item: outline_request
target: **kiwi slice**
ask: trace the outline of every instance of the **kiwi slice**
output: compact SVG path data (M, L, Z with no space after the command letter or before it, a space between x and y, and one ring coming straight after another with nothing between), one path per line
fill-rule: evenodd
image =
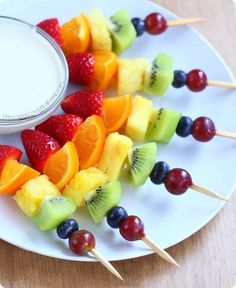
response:
M137 187L143 185L146 181L150 174L155 164L157 151L156 143L146 143L148 144L143 144L135 147L131 150L128 156L128 181L133 185Z
M110 17L107 24L108 24L108 28L111 34L113 48L112 48L115 53L119 54L121 53L131 46L133 42L136 37L136 31L131 21L127 10L126 9L122 9L118 11L114 14L114 15Z
M153 141L166 144L170 141L174 134L176 130L179 121L182 115L182 114L173 110L169 109L165 109L161 108L161 109L155 111L155 115L153 115L153 121L149 123L148 132L147 130L146 140Z
M157 55L155 59L153 61L148 67L145 74L144 87L143 89L145 93L156 96L160 96L164 95L169 87L172 83L174 78L173 61L173 59L169 56L163 53L162 53L158 55Z
M95 223L99 223L113 207L119 204L121 196L121 186L119 182L120 181L111 181L113 182L109 182L95 190L88 192L85 197L86 205L88 209L91 216Z
M55 228L62 222L65 220L75 212L76 208L76 206L73 201L67 198L60 196L46 196L39 210L36 215L32 218L34 222L38 227L40 230L45 231L51 230Z

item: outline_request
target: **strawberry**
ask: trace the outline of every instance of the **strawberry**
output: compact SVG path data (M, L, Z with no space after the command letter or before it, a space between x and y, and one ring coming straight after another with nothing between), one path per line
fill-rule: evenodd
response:
M99 92L94 90L82 90L75 93L69 95L62 101L61 106L61 107L66 113L78 115L79 116L85 120L88 117L95 114L96 115L101 115L102 112L103 92Z
M69 78L70 82L81 84L88 85L91 83L93 74L94 72L94 67L95 59L93 53L85 52L80 53L72 54L66 57L68 65L69 71Z
M62 39L60 27L59 22L57 18L50 18L52 19L47 19L43 21L36 25L50 35L57 43L62 49Z
M0 170L2 169L5 164L7 160L20 160L20 159L22 155L22 151L19 149L13 146L7 145L0 145Z
M33 168L39 171L39 172L43 172L47 159L53 154L61 148L61 147L57 141L51 137L44 133L39 131L26 129L28 130L26 130L22 131L21 135L21 139L23 144L29 161Z
M79 127L83 121L83 119L78 116L70 114L65 114L67 115L55 115L48 118L48 119L34 128L38 131L39 131L43 132L49 135L55 139L61 144L64 145L67 141L71 141L76 133Z

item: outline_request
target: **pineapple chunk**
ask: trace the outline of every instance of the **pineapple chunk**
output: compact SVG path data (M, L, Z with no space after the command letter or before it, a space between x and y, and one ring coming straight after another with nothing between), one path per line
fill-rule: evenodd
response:
M132 140L129 138L116 132L116 133L109 134L109 135L106 140L102 155L99 162L97 167L102 171L108 175L109 182L110 181L116 180L120 177L121 170L127 157L129 150L132 148L133 144Z
M21 189L17 191L16 195L13 197L22 211L28 216L31 217L37 212L41 205L45 197L46 196L51 195L60 196L61 194L60 192L54 184L50 182L47 176L45 175L41 175L25 183L21 188Z
M106 174L103 173L99 170L93 167L90 168L82 170L81 169L71 181L70 181L69 185L65 188L62 195L71 199L75 202L78 207L85 205L85 201L84 198L87 193L98 188L100 186L104 185L107 181L108 178Z
M144 58L138 58L136 59L130 60L124 59L120 59L118 62L118 67L116 79L116 84L119 96L120 95L125 94L129 94L133 93L137 91L143 90L145 72L148 65L148 61Z
M91 47L90 47L92 51L112 51L112 42L109 31L106 24L103 14L101 10L94 10L89 13L88 18L90 26L91 34Z
M132 110L131 114L128 119L125 129L125 134L133 140L136 141L143 141L145 138L149 123L153 113L152 102L144 97L138 95L134 97Z

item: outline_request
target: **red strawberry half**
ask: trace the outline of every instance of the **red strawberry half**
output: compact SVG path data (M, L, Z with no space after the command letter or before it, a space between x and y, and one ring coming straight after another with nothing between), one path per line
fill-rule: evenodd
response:
M61 148L61 147L57 141L51 137L44 133L39 131L26 129L28 130L26 130L22 131L21 136L22 142L24 146L28 159L33 168L39 171L39 172L43 172L47 159L53 154Z
M60 144L64 145L67 141L71 141L76 133L79 127L83 121L83 119L78 116L70 114L65 114L67 115L55 115L48 118L48 119L34 128L37 130L43 132L51 136L59 142Z
M78 115L79 116L85 120L88 117L95 114L96 115L101 115L102 112L103 92L99 92L94 90L82 90L75 93L69 95L62 101L61 106L61 107L66 113Z
M20 160L20 159L22 155L22 151L19 149L13 146L7 145L0 145L0 170L2 169L5 164L7 160Z
M85 52L82 53L72 54L66 57L68 65L69 71L69 78L70 82L81 84L88 85L91 83L93 74L94 72L94 65L95 61L93 53Z
M58 44L61 48L62 46L62 40L60 27L59 22L57 18L50 18L52 19L47 19L43 21L36 25L50 35Z

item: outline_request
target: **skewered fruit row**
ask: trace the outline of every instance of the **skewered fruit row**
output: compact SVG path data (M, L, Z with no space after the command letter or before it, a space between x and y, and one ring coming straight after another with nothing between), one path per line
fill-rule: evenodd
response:
M36 126L36 130L43 132L55 138L63 145L68 141L72 141L78 149L84 151L80 158L82 168L86 168L90 166L88 146L90 145L85 141L86 137L90 137L92 147L90 151L94 151L93 147L97 141L97 153L93 154L95 158L92 166L97 163L101 153L105 141L106 135L118 131L135 141L154 141L158 143L166 144L170 142L175 133L179 136L184 138L190 135L196 140L202 142L210 141L215 136L223 136L235 139L235 133L225 131L217 130L214 123L209 117L203 116L197 118L193 121L191 118L171 109L163 108L158 109L152 106L152 102L144 97L137 95L134 98L130 95L104 98L99 94L101 97L91 103L90 96L94 95L98 95L96 91L90 90L82 90L66 97L62 103L62 109L69 114L52 116L42 123ZM93 130L93 134L90 133L90 129ZM82 118L85 120L82 124Z
M137 17L130 19L127 9L122 9L118 11L108 19L105 18L101 10L99 9L90 12L87 16L82 13L76 17L65 23L61 27L57 18L47 19L36 25L48 33L60 46L66 55L80 52L84 52L89 49L92 51L113 51L118 54L122 53L132 45L136 37L140 36L145 32L151 35L157 35L163 33L169 27L200 23L204 21L203 19L196 19L192 18L167 21L162 14L154 12L150 14L143 20Z
M172 57L164 53L158 54L151 63L146 58L124 59L125 58L118 59L113 52L94 51L96 52L87 52L72 54L66 57L69 69L69 78L72 83L87 85L96 90L104 91L109 87L113 87L117 90L119 95L133 93L137 91L142 91L150 95L157 96L163 96L171 85L175 88L180 88L185 86L193 92L198 92L202 91L208 86L219 86L232 88L236 88L235 83L221 82L208 80L206 73L199 69L195 69L187 73L181 70L174 70L174 65Z
M155 163L156 155L156 143L147 143L133 148L133 141L128 137L115 132L108 135L104 141L104 145L98 154L96 145L89 148L90 155L87 154L88 159L92 158L95 150L96 152L96 161L87 169L82 168L78 173L78 166L71 166L70 162L64 157L53 157L59 153L54 148L58 143L56 140L42 132L34 130L26 130L22 132L22 141L26 151L29 161L35 169L39 164L44 165L39 168L47 174L52 182L57 185L63 181L64 185L61 189L66 197L72 198L76 205L80 207L85 204L85 196L90 191L105 184L107 180L111 181L115 181L119 179L127 158L128 171L127 175L130 182L135 186L139 186L144 184L146 180L150 175ZM192 179L188 172L182 169L178 169L168 172L167 179L164 183L168 191L177 195L183 193L189 188L197 190L204 193L207 189L202 188L192 183ZM81 146L75 146L78 154L73 154L74 159L76 156L78 163L79 155L86 155L85 146L81 150ZM88 202L94 203L94 194L102 195L100 190L95 193L89 194L86 199L91 196ZM207 192L208 195L225 200L224 198L212 192ZM103 206L98 209L99 213L104 213L102 208L107 206L99 200ZM68 141L59 151L64 149L66 145L74 143ZM177 179L173 182L173 177L168 177L174 173ZM53 163L50 169L45 169L49 163ZM162 171L157 170L154 174L163 174ZM86 119L84 123L94 117L94 115ZM42 155L45 155L44 161L42 164ZM86 145L91 146L90 140ZM114 202L111 198L109 204ZM54 121L57 116L53 116ZM59 131L58 126L55 130ZM46 127L49 127L48 121ZM96 165L97 168L91 167ZM115 197L115 202L118 200ZM112 195L109 191L110 197Z
M66 219L74 213L76 206L73 200L68 198L61 194L56 186L52 183L51 183L46 175L41 175L35 170L35 174L27 179L22 179L21 183L15 183L15 188L11 192L11 194L16 192L14 198L21 209L27 216L31 218L36 225L43 231L57 229L58 236L63 239L68 239L69 245L72 251L78 255L83 255L89 252L91 253L108 268L111 272L121 279L123 279L119 274L95 249L95 237L91 232L84 230L79 230L79 224L73 219ZM103 202L103 205L96 211L101 218L101 210L105 211L110 207L118 204L121 196L121 187L118 181L112 181L105 184L103 187L96 185L96 191L100 190L100 191L103 196L99 196ZM0 154L2 157L1 164L4 169L9 169L9 163L14 166L18 167L16 163L20 156L19 154L20 150L11 146L2 145L0 148ZM142 240L149 245L160 255L177 266L177 264L166 252L154 244L145 233L139 234L139 238L135 239L129 239L125 236L128 232L123 229L123 234L121 229L121 235L127 240L131 241L138 240ZM129 227L129 233L136 235L136 227ZM86 186L88 186L92 179L91 178L87 178ZM91 201L91 194L94 192L89 192L90 204L95 200ZM2 177L3 169L1 172L1 179ZM15 160L11 160L13 156ZM76 192L79 194L80 190ZM92 211L96 210L94 207ZM48 151L46 147L44 149ZM14 151L14 157L12 151ZM12 181L12 179L7 180Z
M82 172L86 175L87 171L82 170L76 173L78 168L73 168L74 177L69 172L71 167L69 159L76 158L75 153L71 158L67 152L71 149L65 149L65 145L69 145L75 149L73 142L66 142L62 149L57 141L41 132L32 130L27 130L22 132L22 139L30 161L32 165L41 171L52 173L58 177L54 181L63 179L65 185L68 184L63 192L66 197L74 200L71 202L81 207L85 202L91 215L96 222L101 221L109 211L119 204L120 194L119 182L116 180L119 176L128 154L129 154L129 173L131 181L137 185L142 185L150 174L150 171L155 163L155 157L156 145L152 143L136 147L131 150L133 142L127 137L116 133L110 134L106 139L101 158L97 166L101 171L95 168L90 168L95 170L104 175L104 184L96 183L95 187L88 188L93 182L89 176L84 186L85 190L82 194L80 189L78 189L78 183L84 183L78 180ZM43 230L55 228L54 220L62 221L61 204L58 214L55 209L48 208L47 204L39 200L40 196L51 203L55 200L45 198L52 195L50 191L58 197L59 190L53 186L49 189L45 182L52 184L48 180L44 174L25 183L16 194L17 203L25 213L33 218L35 223ZM150 240L143 234L136 234L132 236L132 231L121 228L121 234L125 239L136 240L141 239L150 244ZM140 170L136 168L138 160L138 155L142 156L141 162L146 164L139 174ZM65 137L73 130L67 122L67 127L63 131ZM102 206L98 209L94 209L94 205L98 196L99 202ZM183 181L185 189L189 187L194 188L190 180L186 185L184 177ZM31 182L36 181L41 182L39 190ZM120 151L116 161L111 161L115 154L115 151ZM132 220L138 221L136 216L128 218L132 226ZM104 194L108 196L108 202L102 202ZM45 216L51 220L47 222L42 221ZM66 175L61 178L61 171L66 171ZM109 185L112 185L113 195L109 190ZM171 180L169 179L165 184L168 190L168 184ZM48 211L52 211L53 215L49 217ZM137 183L137 179L142 179L142 183ZM176 189L183 189L177 180L179 185ZM81 120L75 124L82 125ZM45 170L48 165L52 169ZM139 153L144 150L149 153ZM126 222L125 227L130 227ZM32 205L28 205L29 199ZM38 194L36 199L34 193ZM135 174L130 172L135 170ZM69 208L74 208L72 204ZM54 163L50 166L48 163ZM110 182L106 183L108 178Z
M118 278L123 279L120 275L110 263L99 254L95 248L96 241L94 236L90 231L84 230L79 230L79 224L73 219L66 219L76 210L76 206L71 199L62 196L57 187L52 183L51 183L46 175L40 175L40 173L32 168L19 162L23 152L14 146L6 145L0 145L0 194L16 194L13 198L15 199L18 205L26 215L30 217L39 228L44 231L55 229L57 226L57 233L60 238L69 239L69 245L72 251L78 255L83 255L89 252ZM45 151L49 151L48 148L45 147Z
M83 202L85 202L91 215L95 222L99 222L108 214L108 220L112 226L112 220L109 212L115 208L119 203L121 192L121 188L119 182L116 180L112 180L101 186L99 182L95 184L96 189L90 191L91 187L83 196L80 187L82 181L80 181L76 178L71 181L63 193L64 197L60 197L60 191L49 181L45 175L41 175L25 183L17 192L15 198L19 206L24 212L26 215L30 216L39 228L44 231L53 229L60 224L57 223L65 220L69 215L74 212L75 204L81 206L83 203L78 204L78 197L80 197ZM120 233L125 239L130 241L141 240L148 244L153 246L154 244L144 233L142 221L136 216L127 216L122 223L120 221ZM156 146L153 144L146 144L138 147L131 151L132 157L132 165L136 161L137 151L145 151L149 153L141 153L139 154L145 156L144 162L149 162L148 167L145 169L141 170L149 173L153 165L150 165L150 161L156 160L154 153L150 153L151 149L155 152ZM176 264L165 252L156 247L156 252L169 261ZM88 187L94 179L91 174L87 176L87 180L84 184L88 190ZM73 191L74 195L68 194L68 190ZM69 244L73 247L72 241L70 237ZM79 237L76 232L76 237L72 234L75 238ZM140 179L139 175L136 175L137 179ZM42 147L42 142L38 145ZM74 184L78 180L77 186ZM84 171L84 172L89 174L89 172ZM108 178L112 176L109 174ZM114 215L113 216L113 220L115 220ZM80 252L76 251L78 255ZM81 170L78 174L82 172Z
M165 31L168 26L175 26L188 24L202 22L202 19L192 19L174 20L167 23L164 17L159 13L152 13L146 17L144 21L137 17L130 20L127 10L121 9L106 22L101 10L95 10L89 13L88 17L83 14L81 14L65 24L60 28L58 18L47 19L37 25L51 36L63 49L65 55L69 56L68 63L74 62L78 65L79 60L82 68L82 70L74 68L70 78L72 82L79 82L83 84L92 84L94 89L105 90L108 86L115 73L115 57L111 53L112 50L117 53L122 52L131 46L136 36L140 36L145 30L150 34L156 35ZM205 73L201 70L195 69L186 74L183 70L177 70L168 77L170 82L167 87L172 83L173 87L179 88L185 85L192 91L197 92L204 90L207 85L222 87L236 88L236 84L232 83L208 80ZM156 87L160 84L152 84L156 77L155 75L158 67L158 74L163 69L159 69L159 65L163 61L156 58L149 68L150 79L145 79L144 87L144 91L153 95L163 95L167 88ZM91 53L77 59L79 53L88 51L96 52L99 51L101 55L97 57L97 61L94 60ZM132 65L140 66L143 70L148 63L142 59L135 59L141 61L132 62ZM138 84L134 91L124 90L118 90L119 94L130 93L142 89ZM101 61L105 62L106 59L110 63L106 69L102 68ZM94 62L100 63L98 70L93 68ZM137 70L129 66L127 61L126 64L131 70L128 72L134 72ZM170 65L170 61L165 60L164 66ZM138 78L140 75L134 76L130 73L131 77ZM101 79L106 81L99 86ZM93 78L88 72L94 72ZM85 66L86 59L89 60ZM81 73L84 69L85 73ZM123 74L124 78L127 74Z

